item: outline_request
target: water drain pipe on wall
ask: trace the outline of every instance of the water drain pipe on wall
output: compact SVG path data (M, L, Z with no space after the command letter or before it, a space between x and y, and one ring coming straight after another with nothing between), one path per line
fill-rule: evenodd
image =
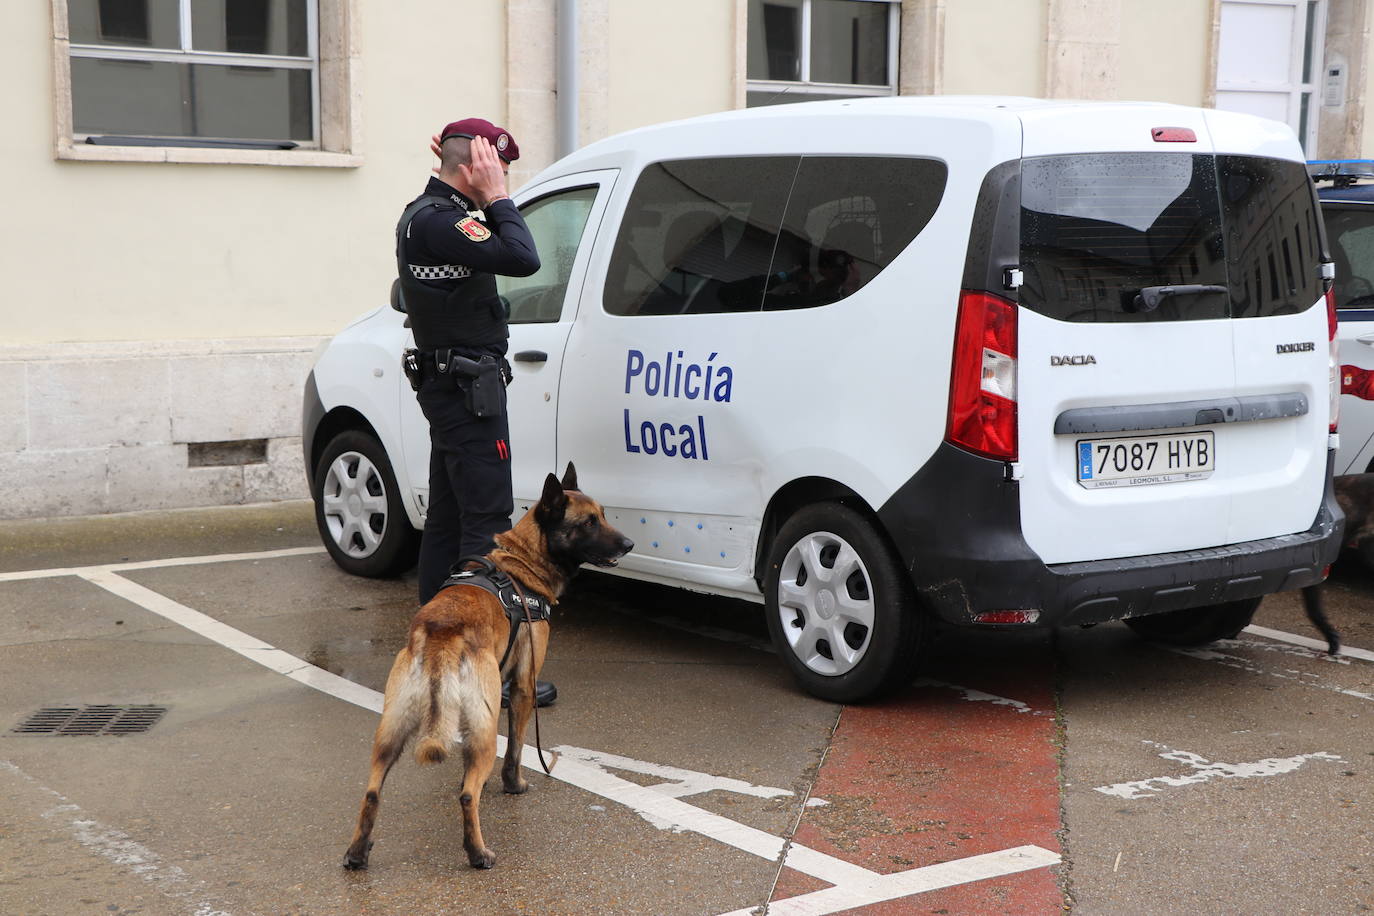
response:
M578 148L578 104L579 86L577 6L576 0L558 0L556 28L557 33L556 66L556 154L560 158L569 154Z

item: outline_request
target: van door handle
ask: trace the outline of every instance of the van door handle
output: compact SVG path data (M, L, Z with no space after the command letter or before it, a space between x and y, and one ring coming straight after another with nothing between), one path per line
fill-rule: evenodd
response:
M1374 347L1374 334L1364 335L1355 338L1358 342L1368 346Z
M1101 433L1199 427L1225 423L1248 422L1304 416L1310 411L1307 397L1300 392L1281 393L1142 405L1075 408L1063 412L1055 419L1054 435Z
M529 362L542 363L548 361L548 355L545 351L537 350L527 350L517 352L512 359L517 362Z

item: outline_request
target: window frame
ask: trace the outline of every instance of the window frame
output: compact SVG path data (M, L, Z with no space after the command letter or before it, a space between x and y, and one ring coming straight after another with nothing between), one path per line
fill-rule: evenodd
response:
M61 160L208 163L333 167L357 167L364 162L355 145L360 135L359 110L350 88L358 83L359 63L356 39L353 35L358 0L311 0L307 5L308 57L194 50L190 45L190 13L193 0L178 0L180 49L156 49L114 45L87 45L70 41L68 0L51 0L53 42L55 158ZM87 144L85 134L74 131L71 59L86 58L312 70L312 141L292 149L222 146L209 147Z
M1212 67L1213 105L1219 108L1216 97L1229 92L1274 95L1284 97L1288 123L1297 136L1304 151L1316 150L1320 117L1328 7L1327 0L1217 0L1214 63ZM1237 8L1247 6L1292 9L1295 25L1289 38L1290 66L1287 79L1280 82L1255 81L1226 76L1221 73L1220 41L1223 28L1223 7Z
M880 97L897 95L899 90L899 63L901 0L848 0L848 2L884 3L888 9L887 68L889 83L882 85L819 82L811 80L811 48L813 0L801 0L800 31L800 80L764 80L748 78L746 65L745 96L748 108L747 100L750 93L796 94L802 96L795 101L806 101L808 96Z
M646 162L635 177L622 206L622 221L610 234L605 263L605 279L598 297L601 314L614 319L669 318L673 319L798 312L830 307L849 301L886 271L915 244L938 214L948 192L949 166L945 159L932 155L880 153L849 154L763 153L759 154L730 154L659 159ZM636 196L652 169L688 163L709 165L713 174L725 174L723 163L780 159L795 163L789 175L780 168L775 171L786 186L773 235L767 272L759 275L758 304L755 308L726 308L694 310L686 307L693 301L689 296L679 311L642 311L644 297L633 311L622 311L611 307L607 297L622 298L627 289L612 289L612 278L625 260L627 249L644 274L655 275L644 265L643 250L628 241L630 215L638 204L641 212L654 211L655 204L682 205L685 200L674 198L657 201L636 201ZM766 277L779 276L774 270L778 263L779 246L792 221L794 202L807 201L808 192L798 193L809 162L825 163L833 160L920 163L939 167L939 185L933 204L909 237L881 262L873 260L876 270L856 287L829 299L769 305ZM856 193L834 198L803 211L808 216L821 206L833 204L840 210L845 201L866 198L873 201L880 217L884 208L874 195ZM819 258L825 248L825 235L814 236L803 232L792 234L795 239L806 238L808 251ZM730 203L714 198L709 203L724 210L730 210ZM662 288L666 274L654 279L656 288ZM700 274L708 282L721 282L720 277ZM671 223L664 234L665 240L673 232ZM805 270L809 271L812 261L809 253ZM750 203L751 210L759 203L756 197ZM664 264L669 273L677 267Z

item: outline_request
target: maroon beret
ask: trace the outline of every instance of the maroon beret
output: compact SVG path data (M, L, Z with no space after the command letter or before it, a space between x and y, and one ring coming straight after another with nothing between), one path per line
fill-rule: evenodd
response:
M510 164L519 158L519 148L511 134L503 128L494 125L485 119L477 118L469 118L450 123L444 127L440 134L440 143L452 137L463 137L472 139L480 136L486 138L496 150L501 159Z

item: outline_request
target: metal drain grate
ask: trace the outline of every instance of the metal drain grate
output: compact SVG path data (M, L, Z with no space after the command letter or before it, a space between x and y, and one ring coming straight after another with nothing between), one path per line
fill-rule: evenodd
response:
M108 705L89 705L82 707L50 707L41 709L10 730L13 735L93 736L102 735L124 735L145 732L158 722L167 711L166 707L147 705L124 706Z

